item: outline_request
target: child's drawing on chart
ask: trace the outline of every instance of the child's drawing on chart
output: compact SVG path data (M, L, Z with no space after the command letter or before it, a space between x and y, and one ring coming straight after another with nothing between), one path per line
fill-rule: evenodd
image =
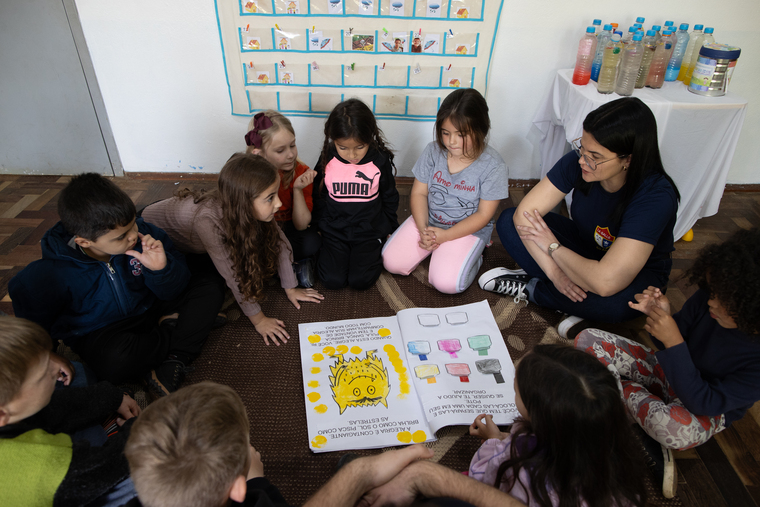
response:
M338 14L343 14L343 5L342 0L328 0L328 13L333 15Z
M257 50L261 49L261 42L260 37L246 37L246 48L250 50Z
M455 53L460 55L464 55L468 54L468 47L465 45L458 45L456 48Z
M449 363L445 365L447 373L460 379L460 382L469 383L469 375L472 374L468 364L464 363Z
M433 17L437 18L441 17L441 0L427 0L427 8L426 17Z
M436 54L440 52L440 34L426 34L423 47L423 53L427 53Z
M438 346L439 350L449 353L451 358L455 359L459 358L456 353L462 349L460 341L457 339L447 339L445 340L438 340Z
M457 78L449 78L447 82L449 87L455 88L459 88L461 84L460 80Z
M269 72L267 71L260 71L256 72L256 82L260 84L269 84L270 82Z
M290 38L283 36L276 35L276 38L278 42L278 49L283 50L290 50L291 48L291 43Z
M498 359L484 359L482 360L476 361L475 365L479 372L485 375L493 375L498 385L499 384L503 384L505 381L501 373L501 365Z
M320 40L319 49L321 51L332 51L333 49L333 39L330 37L325 37Z
M456 17L459 18L468 18L469 16L469 12L466 8L462 7L464 8L459 8L456 12Z
M287 1L286 13L289 14L300 14L300 8L299 1L297 0L291 0Z
M243 0L243 8L244 12L249 13L257 13L259 9L258 10L258 5L256 0Z
M314 51L320 50L320 43L322 39L322 31L313 31L315 32L310 32L309 37L309 50Z
M426 341L412 341L407 343L407 347L410 354L417 355L421 361L427 361L427 355L430 354L431 350L429 343Z
M357 51L366 51L370 52L374 51L374 35L352 35L352 50Z
M359 14L364 15L373 15L373 0L358 0L359 6Z
M492 344L490 336L486 335L477 335L475 336L471 336L467 338L468 345L472 350L477 352L481 356L488 355L488 351Z
M294 76L292 71L286 70L281 70L280 73L280 83L283 84L293 84L294 82Z
M404 4L405 4L404 0L390 0L390 16L404 16Z

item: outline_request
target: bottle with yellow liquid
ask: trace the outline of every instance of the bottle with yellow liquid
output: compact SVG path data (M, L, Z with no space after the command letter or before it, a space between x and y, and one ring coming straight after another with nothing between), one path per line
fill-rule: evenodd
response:
M687 73L684 77L683 82L688 86L690 83L694 68L699 57L699 52L703 45L714 42L714 35L713 37L714 28L710 27L706 27L702 36L697 37L693 50Z
M684 80L687 74L689 62L690 62L697 39L699 37L703 35L703 25L698 23L690 34L689 42L685 51L680 70L677 79L679 81L685 82Z
M598 79L598 93L608 94L614 91L616 77L618 64L620 60L622 49L621 38L619 34L614 34L607 43L605 47L602 60L602 64Z

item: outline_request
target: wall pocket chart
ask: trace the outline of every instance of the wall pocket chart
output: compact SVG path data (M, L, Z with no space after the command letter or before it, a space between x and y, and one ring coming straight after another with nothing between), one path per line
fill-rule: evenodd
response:
M360 98L371 107L377 118L426 121L434 120L441 100L457 87L473 87L486 95L488 76L503 0L215 0L215 4L224 64L233 114L247 116L264 109L276 109L287 115L324 117L342 100L353 97Z
M437 430L449 425L469 425L481 413L493 414L497 425L511 424L518 415L513 387L514 365L486 300L478 303L446 308L417 308L402 310L394 317L386 317L299 324L300 341L309 444L313 453L351 449L374 448L433 441Z

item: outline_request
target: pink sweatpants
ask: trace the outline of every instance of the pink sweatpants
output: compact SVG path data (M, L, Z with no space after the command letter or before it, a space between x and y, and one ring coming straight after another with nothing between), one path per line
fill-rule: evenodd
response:
M460 293L469 287L474 280L482 263L481 255L485 247L485 242L473 235L470 235L441 244L437 249L432 252L428 280L431 285L441 292L449 294ZM419 247L420 234L411 215L394 233L386 243L382 251L382 256L385 269L394 274L409 275L431 252Z

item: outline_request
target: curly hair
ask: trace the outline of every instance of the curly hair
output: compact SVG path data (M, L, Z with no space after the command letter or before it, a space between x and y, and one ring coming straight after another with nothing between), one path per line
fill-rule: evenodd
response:
M178 198L193 197L195 204L213 200L218 202L222 210L222 240L229 253L239 290L245 301L261 301L264 297L264 280L271 277L276 273L280 251L280 237L278 227L275 221L263 222L257 219L254 213L253 202L260 194L277 182L278 170L262 156L245 153L236 153L229 159L220 172L217 189L206 192L202 190L197 192L185 189L177 193Z
M760 334L760 229L754 228L750 230L739 230L723 243L710 245L703 248L692 266L684 274L691 284L696 284L711 295L711 298L717 299L742 332L755 335Z

